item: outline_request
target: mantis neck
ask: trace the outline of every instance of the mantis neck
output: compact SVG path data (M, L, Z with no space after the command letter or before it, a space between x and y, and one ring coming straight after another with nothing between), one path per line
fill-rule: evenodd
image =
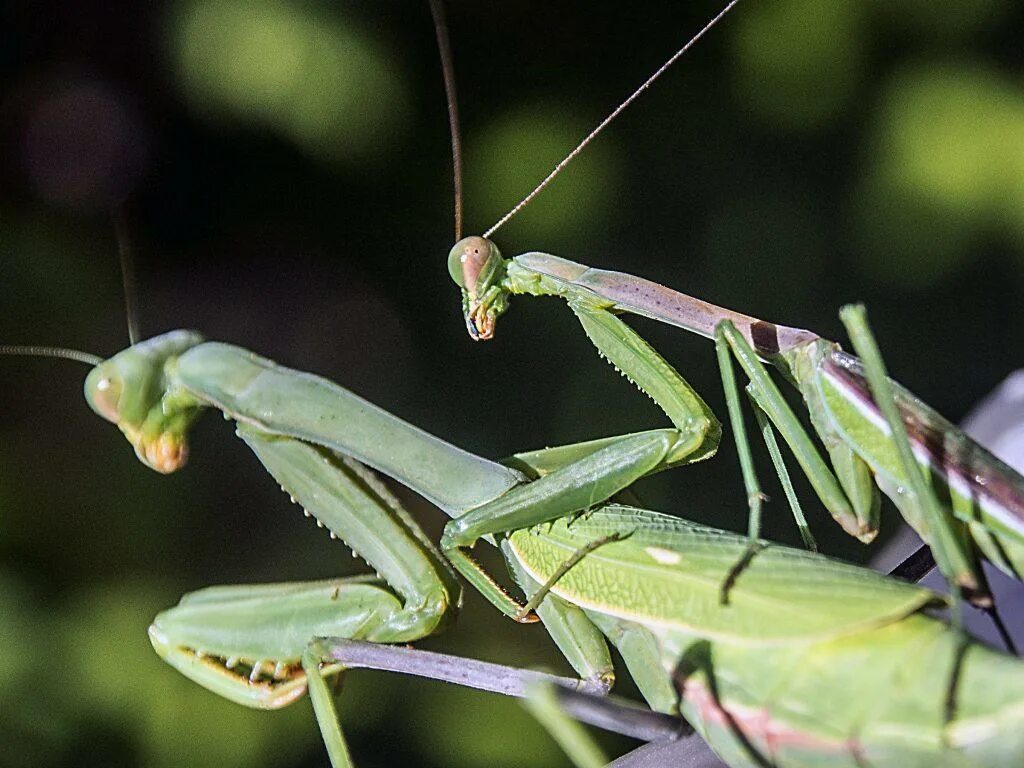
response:
M810 331L774 324L724 308L676 291L654 282L624 273L596 269L548 254L531 252L513 258L508 264L505 285L510 292L560 296L567 299L588 300L597 306L615 312L627 312L651 318L712 339L716 326L724 320L730 320L763 359L769 360L782 352L820 338Z

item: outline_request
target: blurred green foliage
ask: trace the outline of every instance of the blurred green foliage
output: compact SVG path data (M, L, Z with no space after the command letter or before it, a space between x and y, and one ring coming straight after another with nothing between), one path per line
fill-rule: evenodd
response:
M987 66L963 62L957 66L916 66L896 73L883 96L874 124L872 160L864 179L863 204L864 267L881 278L909 287L924 287L948 277L970 260L970 242L986 235L1003 238L1018 247L1024 245L1024 94L1018 86Z
M496 218L504 213L509 201L529 193L523 179L543 179L565 157L566 151L588 133L592 126L561 104L553 102L520 105L514 111L493 116L485 128L468 143L466 153L466 198L474 207ZM544 192L550 205L526 207L509 225L510 237L533 237L555 243L570 242L581 233L599 226L600 220L613 205L615 189L622 184L619 162L620 155L610 142L602 142L578 158L571 174L558 177Z
M517 302L489 346L468 343L444 263L451 239L451 182L442 89L427 9L408 0L369 3L304 0L173 0L108 7L41 0L0 9L0 130L6 151L0 170L0 343L58 343L108 354L126 343L109 207L123 203L133 240L143 332L188 326L333 379L448 440L487 456L661 424L664 418L594 354L570 314L555 302ZM497 239L507 255L533 249L644 275L728 306L837 337L839 303L865 299L894 374L953 420L1022 360L1024 329L1016 312L1024 282L1024 95L1020 41L1024 8L1007 0L948 3L783 1L741 4ZM145 630L152 616L185 591L214 583L312 578L359 570L306 523L217 418L198 425L191 466L173 477L157 477L140 466L119 435L81 403L82 370L54 361L4 360L5 400L0 416L0 766L324 765L308 703L265 714L227 704L184 680L149 651ZM467 145L467 222L482 230L524 194L608 111L718 8L712 4L478 3L454 0L449 7ZM516 703L419 681L355 672L339 699L360 765L560 765L562 759ZM649 479L639 490L648 505L730 528L745 525L744 499L730 445L716 461ZM426 646L501 661L566 670L541 632L502 621L472 595L457 628ZM723 415L718 375L707 343L642 322L639 327ZM828 552L867 557L808 503L812 524ZM435 538L443 521L422 498L402 496ZM796 539L778 506L771 505L771 534Z
M336 11L286 0L181 0L170 7L167 44L176 82L184 97L200 112L209 113L230 124L236 121L266 127L292 140L313 159L330 161L387 156L405 119L408 107L405 83L397 66L396 54L373 35L342 18Z
M734 39L736 64L734 75L737 91L751 109L787 130L814 131L840 118L857 92L863 72L865 50L862 32L864 5L837 0L781 0L781 2L757 4L741 13Z

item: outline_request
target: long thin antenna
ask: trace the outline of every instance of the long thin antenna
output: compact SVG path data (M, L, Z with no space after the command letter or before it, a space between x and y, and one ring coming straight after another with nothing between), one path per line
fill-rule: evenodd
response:
M119 204L114 209L112 213L113 224L118 247L129 341L129 345L134 345L139 338L137 310L135 299L137 294L134 270L132 248L123 204Z
M740 1L732 0L681 48L677 51L663 64L641 85L590 132L532 191L488 230L482 236L488 238L527 205L594 139L621 113L715 25Z
M463 213L462 200L462 153L458 111L452 55L444 9L442 0L430 0L429 4L433 18L442 67L447 103L453 160L454 202L455 241L462 240Z
M0 345L0 356L17 356L46 357L71 360L94 366L103 362L103 358L95 355L74 349L54 347L17 345Z

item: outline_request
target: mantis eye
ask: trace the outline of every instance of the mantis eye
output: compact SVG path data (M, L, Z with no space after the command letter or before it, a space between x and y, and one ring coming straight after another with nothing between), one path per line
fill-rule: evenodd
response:
M471 236L459 241L451 250L448 259L448 268L453 281L471 294L481 293L487 286L480 284L482 275L486 279L494 270L495 264L491 258L496 258L500 263L500 256L491 242L480 236Z
M85 385L85 395L89 404L95 412L108 421L118 423L120 416L120 402L123 391L123 381L120 375L109 367L101 365L94 368L87 378Z
M448 259L448 267L450 275L453 280L458 286L464 290L466 289L462 272L461 249L456 245L450 252Z

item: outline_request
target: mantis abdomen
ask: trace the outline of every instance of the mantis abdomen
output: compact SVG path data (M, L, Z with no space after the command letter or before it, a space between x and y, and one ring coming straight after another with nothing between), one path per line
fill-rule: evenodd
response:
M1024 742L1024 668L1019 661L973 642L924 611L937 597L924 589L806 552L767 544L737 579L727 604L719 600L721 583L748 543L748 539L647 510L610 505L581 518L511 534L510 545L524 571L543 584L573 550L617 531L622 537L591 552L551 588L560 598L583 608L621 650L632 670L637 662L612 631L624 625L643 628L658 648L649 663L659 664L676 691L676 703L650 702L653 707L681 711L732 768L769 765L777 768L950 766L984 768L1019 766Z

